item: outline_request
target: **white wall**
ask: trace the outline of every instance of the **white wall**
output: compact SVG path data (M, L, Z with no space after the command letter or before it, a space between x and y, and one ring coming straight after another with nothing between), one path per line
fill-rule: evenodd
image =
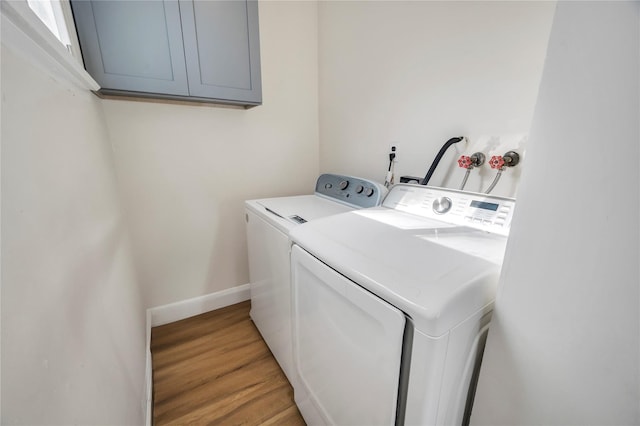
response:
M640 31L640 2L559 2L532 128L527 168L523 172L518 201L472 416L472 424L509 425L640 424L640 348L639 203Z
M121 188L132 227L136 265L144 291L146 307L152 307L203 295L248 283L248 274L243 203L244 199L312 193L318 173L317 8L315 2L268 1L259 3L263 95L264 105L247 110L216 107L112 100L104 101L108 127L114 147Z
M321 1L319 7L320 122L320 168L324 173L330 171L357 175L383 181L388 164L388 149L393 142L398 146L396 176L405 175L424 176L436 154L445 141L454 136L468 136L471 144L452 147L429 184L458 187L464 173L455 162L461 153L471 153L477 145L488 150L487 155L504 154L509 148L519 148L523 152L533 113L555 2L429 1L365 1L359 2ZM468 189L477 190L488 186L494 175L486 166L482 176L474 173L470 179ZM517 189L510 169L493 193L513 196Z
M99 98L88 92L61 81L27 62L6 47L3 40L1 56L2 120L2 301L1 314L2 424L143 424L145 345L145 316L132 264L128 234L116 190L113 160Z

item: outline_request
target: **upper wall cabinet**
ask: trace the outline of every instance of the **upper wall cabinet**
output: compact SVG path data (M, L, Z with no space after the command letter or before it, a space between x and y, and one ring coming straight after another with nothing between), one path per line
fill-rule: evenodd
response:
M86 69L101 86L101 93L109 95L122 95L236 104L249 106L262 104L257 0L143 0L139 1L77 0L71 2Z

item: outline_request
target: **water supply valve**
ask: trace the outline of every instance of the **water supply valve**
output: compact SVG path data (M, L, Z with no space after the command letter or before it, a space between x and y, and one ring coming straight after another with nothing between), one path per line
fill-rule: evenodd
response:
M482 152L477 152L469 156L462 155L458 160L459 167L467 169L473 169L474 167L478 167L485 163L485 156Z
M463 168L468 169L472 168L472 164L470 156L467 156L463 155L458 159L458 163L459 167Z
M508 167L513 167L519 163L519 154L514 151L509 151L502 156L492 156L489 162L491 169L497 169L498 171L493 181L485 192L488 195L494 188L498 182L503 171Z
M459 167L467 169L461 185L460 190L464 189L465 186L470 173L473 168L481 166L485 162L485 158L484 154L480 152L477 152L469 156L462 155L458 160Z
M519 154L514 151L509 151L502 156L492 156L489 162L491 168L500 170L504 170L507 167L513 167L519 163Z
M503 157L498 155L499 156L492 156L489 162L490 167L493 169L503 169L505 162Z

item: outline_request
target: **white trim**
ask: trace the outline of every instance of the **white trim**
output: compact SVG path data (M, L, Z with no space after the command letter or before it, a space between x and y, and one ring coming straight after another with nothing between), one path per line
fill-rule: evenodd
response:
M0 38L2 45L22 56L42 69L76 85L84 89L96 91L101 88L98 84L84 69L80 62L76 60L55 36L49 30L31 10L25 1L3 0L0 2L1 24L1 34Z
M145 399L143 408L144 412L145 426L152 426L153 414L152 410L153 406L153 379L152 358L150 346L151 340L152 316L151 311L147 308L146 315L146 349L145 372Z
M250 284L243 285L186 300L152 308L148 310L151 314L151 326L153 327L173 322L224 307L250 299Z
M77 30L74 22L72 8L69 0L59 0L59 4L67 30L70 43L71 52L75 59L83 65L83 59L77 34Z
M147 309L146 314L146 370L145 393L146 397L145 418L145 426L152 426L153 380L152 360L150 347L151 339L151 328L187 318L221 308L245 301L250 299L250 284L243 285L182 301Z

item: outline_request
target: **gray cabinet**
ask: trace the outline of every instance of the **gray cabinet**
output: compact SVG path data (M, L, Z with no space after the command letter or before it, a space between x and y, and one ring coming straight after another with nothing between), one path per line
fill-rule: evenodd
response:
M101 93L111 95L124 95L249 105L261 104L261 83L257 0L149 0L133 1L79 0L71 2L86 69L101 86Z
M180 5L187 72L189 77L189 89L192 96L230 98L241 96L246 100L261 101L260 87L261 87L260 73L258 29L258 6L256 1L202 1L180 0Z

